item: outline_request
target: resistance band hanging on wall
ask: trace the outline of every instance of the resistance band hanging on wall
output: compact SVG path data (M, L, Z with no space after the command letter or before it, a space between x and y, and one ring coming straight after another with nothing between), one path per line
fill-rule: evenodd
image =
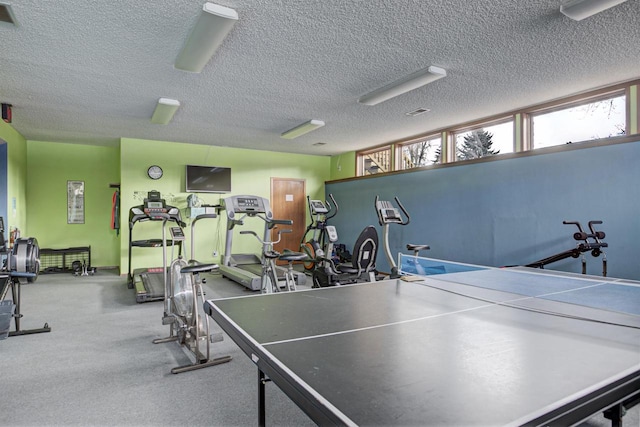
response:
M117 235L119 234L120 222L119 215L120 217L120 191L118 187L113 195L112 200L112 209L111 224L111 228L115 230Z

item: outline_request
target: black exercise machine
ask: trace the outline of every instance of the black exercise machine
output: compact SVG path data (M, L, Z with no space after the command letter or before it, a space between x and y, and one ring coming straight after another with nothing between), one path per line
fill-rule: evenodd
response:
M302 251L308 255L309 260L304 263L304 267L307 272L312 272L316 266L316 258L331 257L333 250L333 245L338 239L337 232L334 226L328 224L329 220L337 215L339 208L332 194L329 194L332 204L326 199L324 203L320 200L313 200L307 195L308 210L311 220L302 237L300 247ZM309 233L311 233L311 237L307 240Z
M42 328L25 330L21 328L21 319L23 315L21 311L21 278L30 283L36 282L39 272L40 266L38 241L34 238L17 239L10 251L7 247L4 232L4 220L0 216L0 256L2 260L2 267L0 271L0 339L4 339L8 336L16 336L50 332L52 330L46 322ZM10 332L10 324L12 317L14 320L15 330ZM11 299L7 299L8 290L11 290Z
M180 210L176 207L168 205L158 191L149 191L142 205L131 207L129 214L129 245L128 268L128 289L136 289L136 302L140 303L152 301L159 301L164 299L165 292L163 279L164 275L163 268L159 267L143 268L132 270L132 247L157 248L162 247L163 241L159 239L133 240L133 229L136 224L148 221L163 221L165 216L172 222L184 227L185 225L181 218ZM178 244L179 255L183 252L181 240Z
M585 252L590 252L593 257L603 256L602 261L602 275L606 277L607 273L607 262L606 255L602 249L608 247L608 244L602 241L606 236L604 232L595 230L594 225L603 224L600 220L588 221L588 225L590 233L586 233L579 222L573 221L563 221L563 224L576 225L579 231L573 234L573 238L579 242L575 247L551 256L526 265L528 267L544 269L544 266L568 258L579 258L582 254L582 274L586 274L587 269L586 264Z

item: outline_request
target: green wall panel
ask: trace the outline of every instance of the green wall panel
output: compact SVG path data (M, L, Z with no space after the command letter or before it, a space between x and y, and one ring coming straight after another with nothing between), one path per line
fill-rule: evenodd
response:
M57 249L80 246L91 246L92 265L99 267L119 266L119 236L110 228L113 188L108 187L112 183L118 183L120 179L119 158L119 148L35 141L27 141L28 168L27 175L27 196L29 233L38 239L40 247ZM67 180L85 181L85 224L67 224Z
M356 175L356 152L349 152L338 155L331 157L331 175L330 180L337 180L355 177Z

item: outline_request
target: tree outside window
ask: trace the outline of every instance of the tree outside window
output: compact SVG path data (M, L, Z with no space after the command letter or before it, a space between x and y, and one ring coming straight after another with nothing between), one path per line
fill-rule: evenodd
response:
M532 115L533 141L532 148L540 148L564 144L621 136L625 135L626 123L626 95L619 95L612 97L593 101L554 111L537 113Z
M408 144L401 146L400 154L401 158L401 169L408 169L440 163L441 141L441 137L431 138Z
M464 132L455 134L456 148L456 160L467 160L480 158L500 154L513 152L513 122L510 121L500 124L478 128Z

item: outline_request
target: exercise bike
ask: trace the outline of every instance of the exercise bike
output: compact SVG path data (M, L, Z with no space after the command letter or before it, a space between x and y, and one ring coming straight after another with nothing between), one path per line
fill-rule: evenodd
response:
M332 194L328 195L333 203L333 206L329 201L313 200L307 195L308 208L311 220L305 231L301 240L301 250L308 255L309 259L303 266L308 273L315 269L317 260L321 260L325 257L332 257L333 245L338 239L337 232L335 226L328 225L328 221L335 216L338 212L339 207ZM312 233L310 239L306 240L310 232Z
M254 236L262 245L262 271L261 292L266 294L280 292L280 288L276 270L275 260L288 261L288 267L284 276L286 290L291 291L296 291L296 282L294 277L293 262L309 260L307 254L300 252L295 252L285 249L282 254L274 250L273 246L281 241L281 234L293 232L290 230L277 230L278 239L275 241L266 241L262 239L253 231L240 231L240 234L249 234Z
M375 203L375 207L378 217L379 223L383 228L383 239L384 251L391 270L390 275L391 280L402 276L399 272L398 267L392 255L389 244L389 224L396 224L404 226L410 224L410 215L396 196L394 198L398 208L394 207L390 201L383 201L379 200L379 196L376 195ZM417 258L421 250L429 250L431 246L422 244L406 244L407 249L414 252L415 266L419 275L421 272L421 268L418 262ZM404 220L401 215L400 210L404 216Z
M168 273L166 266L167 241L165 228L168 215L158 214L163 220L162 230L163 248L163 258L165 291L163 325L169 325L170 333L168 337L153 340L154 344L176 341L181 345L185 347L193 354L195 361L191 364L172 368L171 373L176 374L229 362L231 357L227 356L211 359L210 343L222 341L222 333L214 334L210 333L209 317L199 311L204 306L204 292L202 286L204 279L200 277L200 273L210 272L218 268L218 264L198 264L193 261L189 263L180 255L171 262ZM172 243L172 257L174 242L184 242L185 236L182 228L178 225L170 228ZM200 219L205 217L212 218L216 214L207 214L195 218L191 224L191 237L193 242L193 232L195 223ZM204 352L199 348L204 341Z

